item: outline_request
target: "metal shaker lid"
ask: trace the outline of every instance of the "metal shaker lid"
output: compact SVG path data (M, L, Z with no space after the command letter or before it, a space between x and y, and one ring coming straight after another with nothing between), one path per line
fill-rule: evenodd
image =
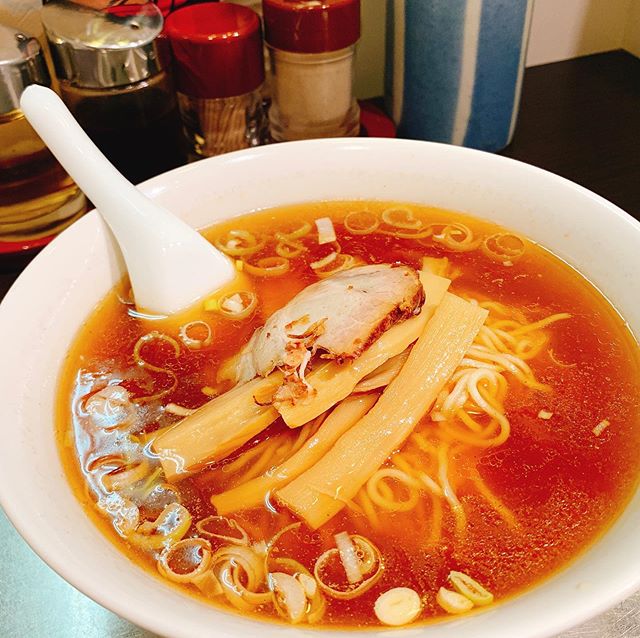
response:
M90 9L65 0L57 0L44 6L41 16L51 48L58 77L78 87L93 88L106 88L124 86L152 77L163 69L155 40L163 28L162 12L153 4L115 6L100 10Z
M19 100L24 89L31 84L40 84L48 86L50 82L50 78L39 42L34 38L20 31L0 24L0 115L19 109Z

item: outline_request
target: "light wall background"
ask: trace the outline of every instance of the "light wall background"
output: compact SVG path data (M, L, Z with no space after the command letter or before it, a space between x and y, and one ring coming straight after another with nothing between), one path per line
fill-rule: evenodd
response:
M0 23L18 29L22 29L33 35L39 35L42 30L41 22L39 16L39 11L42 5L42 0L0 0Z
M624 48L640 58L640 0L535 0L526 65L531 66L549 63L589 54ZM356 94L362 98L375 96L383 94L386 0L362 0L362 38L359 46L356 73Z
M640 3L636 0L535 0L527 59L527 67L567 59L582 55L622 48L624 44L626 28L629 24L629 16L633 7L638 7Z

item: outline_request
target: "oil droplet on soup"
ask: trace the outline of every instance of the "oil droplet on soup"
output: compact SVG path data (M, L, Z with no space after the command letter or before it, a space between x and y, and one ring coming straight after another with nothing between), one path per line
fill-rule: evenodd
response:
M183 591L231 610L283 622L356 627L425 621L497 603L544 580L594 542L617 517L636 488L640 469L640 385L638 346L613 308L582 276L536 244L485 221L436 208L384 202L322 202L259 212L209 228L205 235L237 261L238 281L175 320L150 320L135 314L126 281L109 293L75 338L61 377L57 424L61 455L71 483L95 523L133 561ZM414 284L420 270L427 302L406 283L405 312L381 310L380 329L358 352L331 363L321 345L338 337L325 329L341 316L311 324L301 310L285 328L286 342L275 371L250 368L249 377L264 374L228 393L240 375L236 356L245 348L268 346L270 334L248 340L275 314L303 290L321 280L340 302L337 284L348 272L355 276L342 309L344 319L357 321L378 311L354 301L361 276L398 276L401 263ZM427 352L452 362L451 374L436 384L411 356L438 322L464 321L469 338L456 359L435 336ZM435 394L414 428L396 409L386 431L375 422L393 401L384 397L389 383L400 396L414 386ZM322 368L343 371L354 359L364 369L376 347L383 354L334 401L316 409ZM370 470L359 469L359 456L383 451L382 462ZM364 428L376 434L345 450L345 442ZM317 471L340 454L354 465ZM311 481L320 496L308 509L303 504ZM399 446L386 450L390 431L403 432ZM437 292L443 278L450 280L449 293ZM371 273L366 264L395 264ZM397 592L411 592L409 614L404 599ZM413 345L390 352L403 338ZM207 403L210 417L193 412ZM360 315L350 318L352 303Z

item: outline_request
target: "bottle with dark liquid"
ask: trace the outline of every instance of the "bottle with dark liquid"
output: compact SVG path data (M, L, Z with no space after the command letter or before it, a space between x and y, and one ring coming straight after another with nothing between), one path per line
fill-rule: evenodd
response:
M186 155L174 91L158 48L158 37L164 24L160 10L154 4L130 5L98 11L60 0L44 6L42 17L54 60L62 98L83 128L112 163L132 182L136 183L185 163Z
M27 86L34 83L48 85L49 78L41 48L37 40L17 30L0 25L0 241L3 254L17 252L30 248L33 242L55 234L78 218L86 210L86 200L83 194L54 158L26 120L19 108L19 99L22 92Z

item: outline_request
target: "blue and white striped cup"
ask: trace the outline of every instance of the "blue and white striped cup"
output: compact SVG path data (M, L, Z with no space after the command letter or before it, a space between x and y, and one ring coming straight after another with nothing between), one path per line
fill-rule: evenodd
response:
M388 108L398 126L398 134L402 137L443 142L497 152L511 142L516 121L533 0L387 0L387 43L385 93Z

